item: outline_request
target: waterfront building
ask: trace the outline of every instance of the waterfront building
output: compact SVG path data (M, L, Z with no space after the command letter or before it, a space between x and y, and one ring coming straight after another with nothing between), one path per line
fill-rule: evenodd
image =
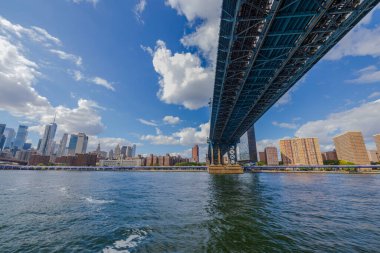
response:
M174 165L173 162L173 161L172 157L168 154L167 153L164 157L164 166L170 166Z
M331 151L323 152L322 155L323 161L333 160L336 161L338 160L336 150Z
M144 166L143 161L145 159L136 157L135 158L131 158L119 160L100 160L99 164L100 166L111 167L119 167L117 166L124 167L129 167L140 166Z
M53 140L54 140L57 128L57 125L54 121L53 123L46 125L45 128L44 134L41 141L38 151L40 154L45 155L51 155Z
M75 150L75 154L85 154L87 150L88 140L88 136L84 133L78 133L77 142Z
M28 165L38 165L42 164L45 165L49 165L50 160L50 156L46 156L37 154L32 154L34 155L31 155L29 160Z
M266 147L264 150L265 156L265 160L267 165L278 165L279 163L278 159L278 155L277 148L275 147Z
M64 133L62 138L60 142L57 154L58 157L63 156L65 155L67 142L68 140L68 133Z
M280 140L280 149L282 161L284 165L323 165L322 155L321 155L319 143L318 138L294 138L292 139Z
M194 147L192 149L192 158L193 162L195 162L199 163L199 147L198 145L194 145Z
M32 154L34 154L37 152L30 150L18 150L18 152L17 150L14 158L17 160L28 162Z
M23 146L26 140L28 133L28 126L23 125L19 125L17 133L14 141L13 146L16 149L21 149Z
M160 166L164 166L164 156L159 156L158 159L158 165Z
M259 155L259 162L262 162L266 164L266 159L265 152L260 152L258 153Z
M379 152L378 154L377 150L368 150L367 153L368 151L368 155L370 162L376 163L379 162Z
M97 155L95 154L81 154L77 153L79 154L75 154L75 156L64 156L58 157L55 159L55 163L67 166L96 166L97 159Z
M358 131L351 131L344 133L333 138L337 154L337 159L351 162L355 164L361 165L370 164L367 151L362 133Z
M12 128L5 128L4 133L4 135L6 139L4 145L4 149L8 148L12 148L14 140L16 133L14 129Z
M380 134L375 134L377 135L374 135L375 144L376 144L378 155L379 153L379 160L380 158Z
M75 152L78 140L78 135L74 134L71 134L68 148L68 155L75 155Z

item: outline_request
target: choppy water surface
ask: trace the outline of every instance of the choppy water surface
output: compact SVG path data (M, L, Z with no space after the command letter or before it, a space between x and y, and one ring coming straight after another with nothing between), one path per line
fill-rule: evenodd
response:
M380 252L380 175L285 174L254 174L215 176L204 173L158 173L68 172L8 171L0 171L0 252Z

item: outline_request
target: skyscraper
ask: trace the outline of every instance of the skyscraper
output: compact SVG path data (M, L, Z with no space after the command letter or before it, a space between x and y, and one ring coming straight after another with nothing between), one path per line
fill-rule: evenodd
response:
M362 133L358 131L350 131L345 133L344 133L333 138L336 149L338 159L354 163L360 165L370 164L369 158Z
M6 139L5 135L3 134L1 134L0 137L0 150L3 150Z
M84 133L79 133L78 136L77 143L75 151L76 154L85 154L87 150L88 138L88 136Z
M199 147L198 145L194 145L194 147L192 149L192 158L193 162L195 162L199 163Z
M316 138L293 138L295 139L280 140L280 149L281 153L282 161L284 165L323 165L323 162L318 139Z
M4 146L6 139L6 138L4 134L5 128L6 128L6 124L0 124L0 150L2 150Z
M38 152L43 155L51 155L52 147L53 140L54 140L57 128L57 125L54 121L53 123L46 125L45 128L44 134L39 147Z
M136 157L136 146L134 143L132 146L132 157Z
M65 154L66 148L68 137L68 133L64 133L64 134L60 142L58 151L57 155L58 157L66 155Z
M6 128L6 124L0 124L0 136L3 135Z
M19 125L18 129L14 142L13 147L17 149L21 149L23 146L26 140L28 133L28 126L23 125Z
M122 159L126 158L127 156L127 152L128 146L122 146L121 149L121 154L120 154Z
M11 148L13 145L14 139L16 134L14 129L12 128L6 128L4 132L4 135L6 139L5 141L4 148Z
M76 148L78 140L78 135L74 134L71 134L68 148L68 155L71 155L69 156L75 155Z
M121 157L121 151L120 146L118 143L116 147L115 146L114 154L113 154L115 159L120 159Z
M254 126L253 124L248 130L247 132L248 142L248 146L250 161L253 162L257 162L257 151L256 142Z
M244 135L240 137L240 141L237 145L237 150L238 160L241 161L249 161L250 159L249 153L248 140L247 132L243 134Z
M131 146L127 146L126 152L126 156L129 158L133 157L132 154L132 147Z

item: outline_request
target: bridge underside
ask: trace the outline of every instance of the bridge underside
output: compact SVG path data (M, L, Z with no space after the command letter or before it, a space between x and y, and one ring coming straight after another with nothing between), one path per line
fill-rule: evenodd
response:
M217 161L219 150L222 156L238 143L241 136L283 95L349 31L377 4L380 0L223 0L214 91L212 105L211 124L209 141L210 145L209 154L210 160Z

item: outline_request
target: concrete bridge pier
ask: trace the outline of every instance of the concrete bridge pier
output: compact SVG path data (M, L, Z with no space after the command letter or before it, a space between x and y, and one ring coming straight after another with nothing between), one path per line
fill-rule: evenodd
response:
M211 174L241 174L245 171L243 171L243 167L238 164L237 161L236 148L236 144L232 144L227 146L226 145L222 145L210 143L209 150L210 164L208 167L208 172ZM223 154L226 153L222 151L227 151L228 159L228 163L226 164L223 163Z

